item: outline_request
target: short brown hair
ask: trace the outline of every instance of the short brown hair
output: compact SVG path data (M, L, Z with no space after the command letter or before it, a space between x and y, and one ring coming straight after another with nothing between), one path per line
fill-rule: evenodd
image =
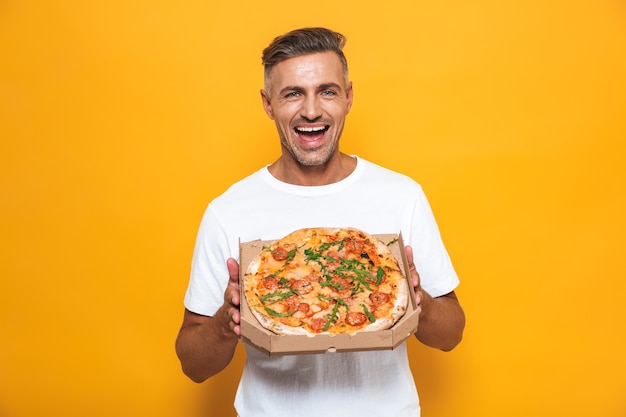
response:
M264 66L264 73L266 82L268 81L272 68L277 64L287 59L298 56L322 52L335 52L341 61L347 79L348 69L347 61L343 52L343 48L346 42L346 38L340 33L321 27L313 27L297 29L276 37L268 47L263 50L262 58L262 62Z

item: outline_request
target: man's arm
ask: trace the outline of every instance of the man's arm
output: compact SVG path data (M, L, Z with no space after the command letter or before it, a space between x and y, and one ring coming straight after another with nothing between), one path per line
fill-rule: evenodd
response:
M240 316L239 307L240 303L239 266L233 258L227 260L227 265L230 277L228 286L224 294L224 303L213 317L196 314L186 309L184 314L183 323L176 339L176 352L181 363L183 371L187 376L195 382L202 382L223 370L231 362L240 334Z
M432 297L422 289L420 282L418 273L413 262L413 254L411 246L406 246L406 252L415 291L417 304L420 310L419 323L416 335L417 339L426 345L435 348L445 351L450 351L460 343L465 325L465 315L463 310L454 291L439 297Z

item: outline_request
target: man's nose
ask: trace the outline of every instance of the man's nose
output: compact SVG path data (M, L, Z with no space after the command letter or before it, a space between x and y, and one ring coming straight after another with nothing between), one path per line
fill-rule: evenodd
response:
M311 95L306 97L303 103L301 110L301 116L309 120L314 120L321 116L321 107L319 99L316 95Z

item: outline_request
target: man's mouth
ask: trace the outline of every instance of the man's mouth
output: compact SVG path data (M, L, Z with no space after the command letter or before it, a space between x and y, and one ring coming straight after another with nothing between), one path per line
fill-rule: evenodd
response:
M305 140L313 140L318 139L322 136L329 130L330 126L328 125L323 125L325 126L305 127L300 126L294 129L299 136Z

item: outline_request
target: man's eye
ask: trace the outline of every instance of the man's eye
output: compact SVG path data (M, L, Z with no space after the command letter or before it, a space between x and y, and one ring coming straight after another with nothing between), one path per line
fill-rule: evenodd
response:
M297 97L301 94L298 92L290 92L285 95L286 98L292 98Z
M327 96L332 96L336 94L333 90L324 90L322 93L322 95Z

